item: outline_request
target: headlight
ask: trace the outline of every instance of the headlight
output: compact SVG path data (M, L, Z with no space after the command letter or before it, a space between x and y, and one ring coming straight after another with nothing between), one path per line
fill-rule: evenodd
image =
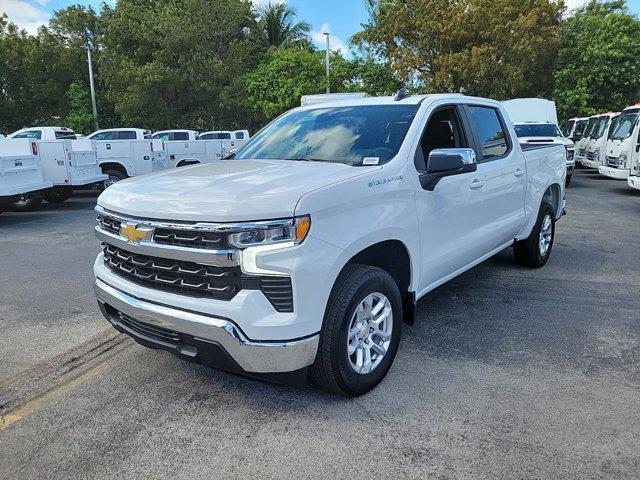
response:
M625 164L628 158L628 152L622 152L619 157L620 165Z
M600 156L600 150L601 149L597 148L594 151L594 155L597 160Z
M244 226L240 226L241 231L234 233L228 235L228 243L232 246L243 249L248 247L286 243L300 244L306 237L309 231L311 221L309 215L289 219L261 222L249 223Z

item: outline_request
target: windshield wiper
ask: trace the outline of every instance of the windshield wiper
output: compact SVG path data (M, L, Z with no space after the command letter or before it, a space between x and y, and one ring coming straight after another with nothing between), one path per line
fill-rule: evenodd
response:
M294 161L298 161L317 162L324 162L325 160L318 159L305 157L300 157L296 158L286 158L283 160Z

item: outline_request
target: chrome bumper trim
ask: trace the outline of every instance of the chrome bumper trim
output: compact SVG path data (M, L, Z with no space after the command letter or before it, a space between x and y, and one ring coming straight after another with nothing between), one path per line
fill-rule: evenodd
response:
M209 250L179 246L167 245L144 241L137 243L130 242L121 236L102 229L96 225L95 230L96 237L101 241L134 253L145 255L192 262L205 265L224 267L234 267L239 265L239 257L237 251L228 249L224 250Z
M247 372L260 373L270 373L291 372L311 365L315 358L319 342L319 333L302 339L287 341L252 341L230 320L200 314L142 300L131 296L115 288L96 278L94 289L99 302L108 305L140 322L151 324L177 332L194 336L200 340L220 344L235 361Z

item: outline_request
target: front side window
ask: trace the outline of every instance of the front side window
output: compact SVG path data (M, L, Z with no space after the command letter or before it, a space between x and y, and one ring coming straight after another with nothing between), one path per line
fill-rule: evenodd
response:
M459 148L463 148L468 146L463 134L463 129L456 108L452 106L443 108L436 111L430 118L426 126L420 141L420 145L416 151L415 162L416 169L419 171L426 171L426 163L431 152L436 149Z
M594 132L594 130L598 123L599 118L590 118L588 121L587 126L584 132L584 137L589 138L591 138Z
M558 137L563 136L555 124L518 124L514 126L516 134L519 138L522 137Z
M168 141L169 139L169 133L157 133L152 135L152 139L155 139L164 141Z
M268 159L301 160L342 163L354 166L363 164L365 158L369 164L383 164L396 155L418 110L419 105L403 105L365 105L338 107L324 107L294 110L276 119L267 126L236 154L235 159Z
M498 112L495 108L479 106L468 106L469 115L469 119L478 136L478 140L482 149L482 156L484 160L500 157L506 154L508 150L507 136L499 116Z
M41 139L42 133L40 130L29 130L31 131L26 131L13 136L13 138L20 138Z
M617 125L612 134L611 137L612 140L623 140L630 137L638 121L640 114L640 110L630 110L622 113L618 119Z
M573 128L576 123L576 121L572 120L568 120L563 126L562 130L563 134L567 137L571 135Z
M134 131L120 131L118 134L118 139L121 140L135 140L136 138L136 132Z
M610 117L605 117L598 118L598 121L594 127L593 132L591 138L594 139L598 139L602 137L609 123L610 119Z
M114 132L110 131L111 132L101 132L95 133L87 138L98 141L114 140Z

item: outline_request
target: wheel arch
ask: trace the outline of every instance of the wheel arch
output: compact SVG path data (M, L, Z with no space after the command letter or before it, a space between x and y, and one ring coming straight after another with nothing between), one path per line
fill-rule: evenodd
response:
M350 257L342 268L341 273L348 265L357 264L367 265L380 268L386 271L394 278L402 296L404 316L405 323L413 323L415 315L415 293L411 287L413 285L412 278L411 256L405 243L396 239L390 239L377 242L361 249L359 252Z
M196 165L202 163L197 159L182 159L176 164L176 168Z
M556 183L552 183L545 191L542 197L542 201L548 201L551 205L554 211L555 218L558 219L562 214L562 189L560 184Z
M122 163L118 162L103 162L105 163L100 163L100 167L103 173L105 173L110 170L115 170L119 171L123 173L128 177L131 176L130 174Z

